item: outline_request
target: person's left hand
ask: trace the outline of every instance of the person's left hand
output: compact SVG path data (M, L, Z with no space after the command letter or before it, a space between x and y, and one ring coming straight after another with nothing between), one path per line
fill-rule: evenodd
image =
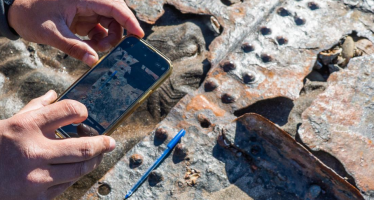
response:
M91 66L98 60L98 54L94 51L105 51L114 46L120 41L123 35L123 28L126 28L128 34L132 34L142 38L144 33L134 15L123 0L15 0L13 4L9 9L8 18L9 25L24 39L32 42L51 45L80 60ZM88 36L90 40L81 41L75 34L82 36Z

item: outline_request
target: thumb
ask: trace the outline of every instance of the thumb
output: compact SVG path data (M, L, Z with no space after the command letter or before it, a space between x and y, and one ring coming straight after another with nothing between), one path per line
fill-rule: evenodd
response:
M94 49L93 49L86 43L70 31L70 30L66 25L65 23L62 23L58 24L54 24L55 28L53 30L51 36L47 39L49 40L49 44L61 50L71 56L77 59L81 60L85 63L90 66L93 66L98 60L98 56Z
M17 114L21 114L29 111L36 110L42 107L46 106L50 104L57 99L57 94L55 91L51 90L47 92L47 93L40 97L36 98L32 100L17 113Z

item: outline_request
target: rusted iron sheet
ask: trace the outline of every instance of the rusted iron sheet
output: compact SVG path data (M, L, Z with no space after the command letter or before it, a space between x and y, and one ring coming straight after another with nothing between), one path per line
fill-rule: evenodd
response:
M320 187L323 192L318 195L318 199L363 199L359 191L338 175L322 163L303 147L299 144L285 132L269 121L257 114L247 114L237 119L237 122L234 141L233 139L230 144L236 146L241 150L253 158L253 163L258 171L264 170L275 176L269 179L275 181L280 177L286 177L288 184L298 183L290 187L286 187L282 189L296 194L296 196L302 199L313 199L317 194L312 192L311 189ZM282 187L281 183L278 187Z
M212 23L221 27L220 35L212 41L209 47L208 59L212 66L204 82L197 91L189 93L171 110L169 114L158 126L168 131L170 137L181 128L186 128L188 133L182 142L188 150L188 156L180 160L172 154L159 168L157 178L161 173L164 180L156 184L152 181L147 181L136 194L136 199L194 199L208 199L224 189L232 188L231 184L244 184L248 180L254 180L252 176L258 165L248 165L248 159L243 156L235 157L230 153L218 148L212 141L218 136L215 127L235 119L234 112L262 100L277 97L284 97L294 100L298 98L305 77L311 72L318 53L335 45L341 37L355 30L359 36L363 36L374 42L370 28L373 23L370 19L371 15L364 12L361 6L351 7L339 1L314 1L314 5L304 1L265 1L255 0L238 2L228 6L218 0L206 1L143 1L127 0L128 5L136 11L137 16L144 21L154 23L162 16L163 10L159 11L165 3L178 9L183 13L188 13L213 16ZM162 151L168 140L155 142L153 136L149 136L123 157L121 161L87 192L83 198L92 199L115 199L123 197L127 190ZM332 197L349 199L350 194L354 198L363 198L339 177L320 164L313 165L322 171L313 171L307 167L299 173L309 177L316 176L336 186L333 187L311 183L309 193L305 190L307 183L288 188L291 193L282 193L281 199L313 197L315 191L326 192ZM276 180L271 171L265 170L262 175L270 179L259 179L257 184L261 186L258 193L250 193L247 186L238 187L256 199L273 188L264 188L270 180ZM143 164L135 169L129 169L129 157L136 152L144 157ZM294 149L278 150L294 159L301 159L301 163L309 164L313 156L302 158L288 153ZM108 183L112 190L108 195L98 195L97 189ZM349 194L342 194L343 187ZM190 176L196 179L194 184ZM269 168L274 167L269 161ZM186 175L189 181L187 186ZM285 159L286 163L291 160ZM327 187L326 191L321 188Z
M299 132L302 141L312 149L326 151L340 160L349 174L353 176L356 181L357 187L366 194L372 194L374 189L374 168L373 164L374 156L374 146L373 142L374 122L373 92L374 74L374 55L352 58L347 69L332 74L328 80L328 86L324 93L318 96L309 108L302 114L303 122Z
M164 162L157 169L154 176L149 178L145 182L131 198L136 199L211 199L224 188L238 187L244 194L245 198L262 199L274 198L279 199L363 199L358 190L323 164L285 132L269 121L256 114L247 114L224 126L216 126L213 131L207 133L199 132L196 127L186 124L182 126L188 129L188 134L183 138L179 148L174 150ZM149 136L128 153L123 160L119 163L90 190L82 199L122 199L126 192L165 148L166 141L158 147L153 144L160 142L158 137ZM134 169L131 163L135 153L144 153L152 150L152 154L146 154L142 165ZM112 190L106 195L101 195L99 191L103 186L109 186ZM227 140L222 142L222 135ZM175 131L166 128L167 131ZM182 155L180 149L184 149ZM243 194L238 193L242 198Z

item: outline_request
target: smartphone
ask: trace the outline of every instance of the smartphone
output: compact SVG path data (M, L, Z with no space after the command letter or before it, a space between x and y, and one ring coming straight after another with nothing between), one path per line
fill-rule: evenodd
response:
M172 69L171 61L165 56L145 41L134 36L127 36L111 51L97 62L93 68L87 72L81 77L60 96L57 101L68 99L77 100L86 106L88 111L88 118L83 122L79 124L71 124L60 128L56 130L56 135L61 138L80 137L79 131L83 126L90 129L100 135L110 135L120 123L128 117L166 78L170 76Z

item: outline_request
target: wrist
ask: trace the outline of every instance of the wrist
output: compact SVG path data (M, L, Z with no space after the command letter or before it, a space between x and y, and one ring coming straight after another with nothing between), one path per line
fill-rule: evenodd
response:
M9 22L10 22L9 17L9 11L11 7L14 2L14 0L1 0L2 5L0 5L1 9L0 8L1 14L0 25L1 31L0 29L1 34L9 39L15 40L19 38L19 36L16 32L12 27Z

